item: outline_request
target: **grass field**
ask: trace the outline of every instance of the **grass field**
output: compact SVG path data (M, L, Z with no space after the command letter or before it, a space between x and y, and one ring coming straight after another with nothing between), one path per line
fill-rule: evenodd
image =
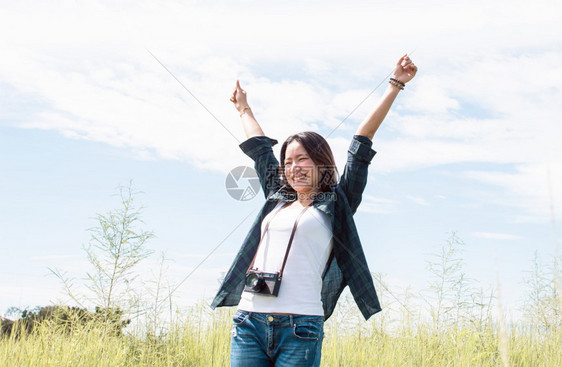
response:
M355 312L352 306L339 309L339 313L327 322L323 349L322 366L562 366L562 333L560 328L545 330L529 327L511 327L504 332L490 321L455 324L440 328L434 328L420 321L415 323L404 320L389 330L384 317L375 317L368 322L362 321L358 315L349 316L349 312ZM135 336L109 336L100 324L89 324L66 333L44 324L35 333L17 338L4 338L0 340L0 364L5 367L44 366L228 366L229 354L231 309L208 313L199 306L188 320L178 321L161 337ZM346 320L356 320L342 324L341 318L346 313Z

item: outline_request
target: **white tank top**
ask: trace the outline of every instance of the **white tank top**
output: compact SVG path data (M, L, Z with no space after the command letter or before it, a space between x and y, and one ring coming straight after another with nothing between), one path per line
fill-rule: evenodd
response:
M242 292L242 297L238 307L242 310L253 312L272 313L282 313L324 316L321 298L322 281L321 277L332 249L332 231L330 217L314 207L310 207L299 220L294 239L287 260L282 279L278 296L276 297L248 292ZM270 273L278 273L282 265L291 232L298 215L302 212L302 207L296 203L288 207L281 209L273 218L258 250L253 268ZM262 222L261 229L263 234L265 225L280 206L285 205L281 202Z

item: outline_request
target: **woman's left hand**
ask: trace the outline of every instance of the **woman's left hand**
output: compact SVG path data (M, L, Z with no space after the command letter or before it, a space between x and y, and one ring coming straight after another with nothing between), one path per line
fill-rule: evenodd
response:
M393 73L393 77L399 81L405 84L415 77L418 69L416 65L412 61L407 54L399 59L396 65L396 67Z

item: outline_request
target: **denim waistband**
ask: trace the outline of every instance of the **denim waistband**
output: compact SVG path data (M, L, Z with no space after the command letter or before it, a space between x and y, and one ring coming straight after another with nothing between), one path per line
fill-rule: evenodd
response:
M261 313L247 311L241 310L236 311L241 313L254 320L260 322L268 324L288 324L292 325L296 323L301 323L306 321L311 322L323 322L324 318L323 316L311 315L305 315L293 314L285 315L281 314Z

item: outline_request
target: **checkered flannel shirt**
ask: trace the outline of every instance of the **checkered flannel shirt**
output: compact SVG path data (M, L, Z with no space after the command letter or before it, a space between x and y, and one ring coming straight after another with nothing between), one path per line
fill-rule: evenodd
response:
M344 288L348 285L358 307L366 319L381 310L379 302L354 221L353 216L359 205L367 180L368 167L376 152L371 149L372 141L366 137L355 134L349 147L346 165L337 185L333 188L333 195L327 195L321 200L315 200L312 205L331 217L333 236L333 250L322 277L323 281L321 295L326 320L330 317ZM257 174L266 197L266 201L244 241L216 296L211 304L212 308L238 305L243 291L246 272L257 250L261 235L261 223L265 216L273 210L279 201L291 201L296 199L285 192L278 176L279 162L274 156L272 148L278 142L263 135L245 140L240 146L244 153L254 160Z

